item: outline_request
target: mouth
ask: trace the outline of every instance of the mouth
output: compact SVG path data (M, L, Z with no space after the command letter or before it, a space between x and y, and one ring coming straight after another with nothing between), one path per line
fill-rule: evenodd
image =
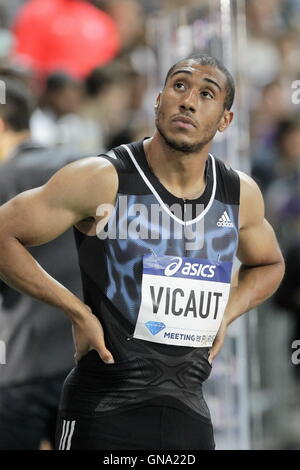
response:
M181 127L185 128L189 128L193 127L195 128L197 127L195 123L191 118L182 115L178 115L180 116L176 116L173 120L172 118L172 122L174 122L180 126Z

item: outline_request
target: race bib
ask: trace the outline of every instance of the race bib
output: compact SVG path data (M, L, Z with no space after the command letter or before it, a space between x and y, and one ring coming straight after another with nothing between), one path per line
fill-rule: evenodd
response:
M133 337L157 343L181 346L202 347L208 347L212 345L219 328L228 300L230 289L232 262L225 262L213 263L206 259L165 256L157 257L151 254L143 256L142 298L136 325Z

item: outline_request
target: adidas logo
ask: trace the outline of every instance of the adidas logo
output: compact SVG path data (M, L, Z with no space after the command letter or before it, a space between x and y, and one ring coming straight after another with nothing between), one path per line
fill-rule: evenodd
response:
M222 215L217 223L217 226L220 227L233 227L233 224L230 219L227 212L228 211L224 211L223 215Z

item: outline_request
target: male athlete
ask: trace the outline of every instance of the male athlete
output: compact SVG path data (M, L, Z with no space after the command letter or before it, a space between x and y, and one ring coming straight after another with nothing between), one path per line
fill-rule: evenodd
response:
M238 317L265 300L277 289L284 272L284 262L273 231L264 217L264 205L259 189L250 177L229 167L208 153L216 131L225 132L234 117L231 108L234 96L234 84L230 73L214 58L204 55L179 61L169 70L163 90L159 93L155 107L156 129L152 137L113 149L108 154L73 162L56 173L44 186L22 193L0 208L0 270L2 279L8 284L62 310L72 322L77 364L67 377L63 389L57 429L57 449L175 449L215 449L210 413L202 394L202 384L210 374L212 361L222 346L228 325ZM44 271L28 252L26 247L42 244L58 236L74 225L84 294L85 304ZM237 285L231 287L232 265L235 255L241 262Z

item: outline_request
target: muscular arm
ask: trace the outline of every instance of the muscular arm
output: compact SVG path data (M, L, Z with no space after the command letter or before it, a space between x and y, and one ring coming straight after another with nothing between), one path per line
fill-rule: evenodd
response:
M66 166L56 173L45 185L22 193L0 207L0 278L14 288L62 310L74 321L86 307L77 297L48 274L34 259L25 247L43 244L57 237L73 225L86 218L95 216L98 205L104 203L114 203L117 187L117 175L113 166L105 160L98 157L91 157L74 162Z
M264 216L264 203L260 190L254 181L248 176L239 171L241 184L240 211L240 221L239 242L237 256L242 264L239 270L237 284L231 288L230 298L224 315L227 326L239 316L260 304L274 293L278 287L284 275L284 261L274 231Z
M241 263L237 278L231 288L229 298L221 325L210 352L209 360L212 361L222 347L228 325L241 315L260 304L274 293L278 287L284 275L284 262L274 231L264 216L264 203L260 190L254 181L248 176L239 171L241 184L240 207L240 221L239 242L237 256Z

